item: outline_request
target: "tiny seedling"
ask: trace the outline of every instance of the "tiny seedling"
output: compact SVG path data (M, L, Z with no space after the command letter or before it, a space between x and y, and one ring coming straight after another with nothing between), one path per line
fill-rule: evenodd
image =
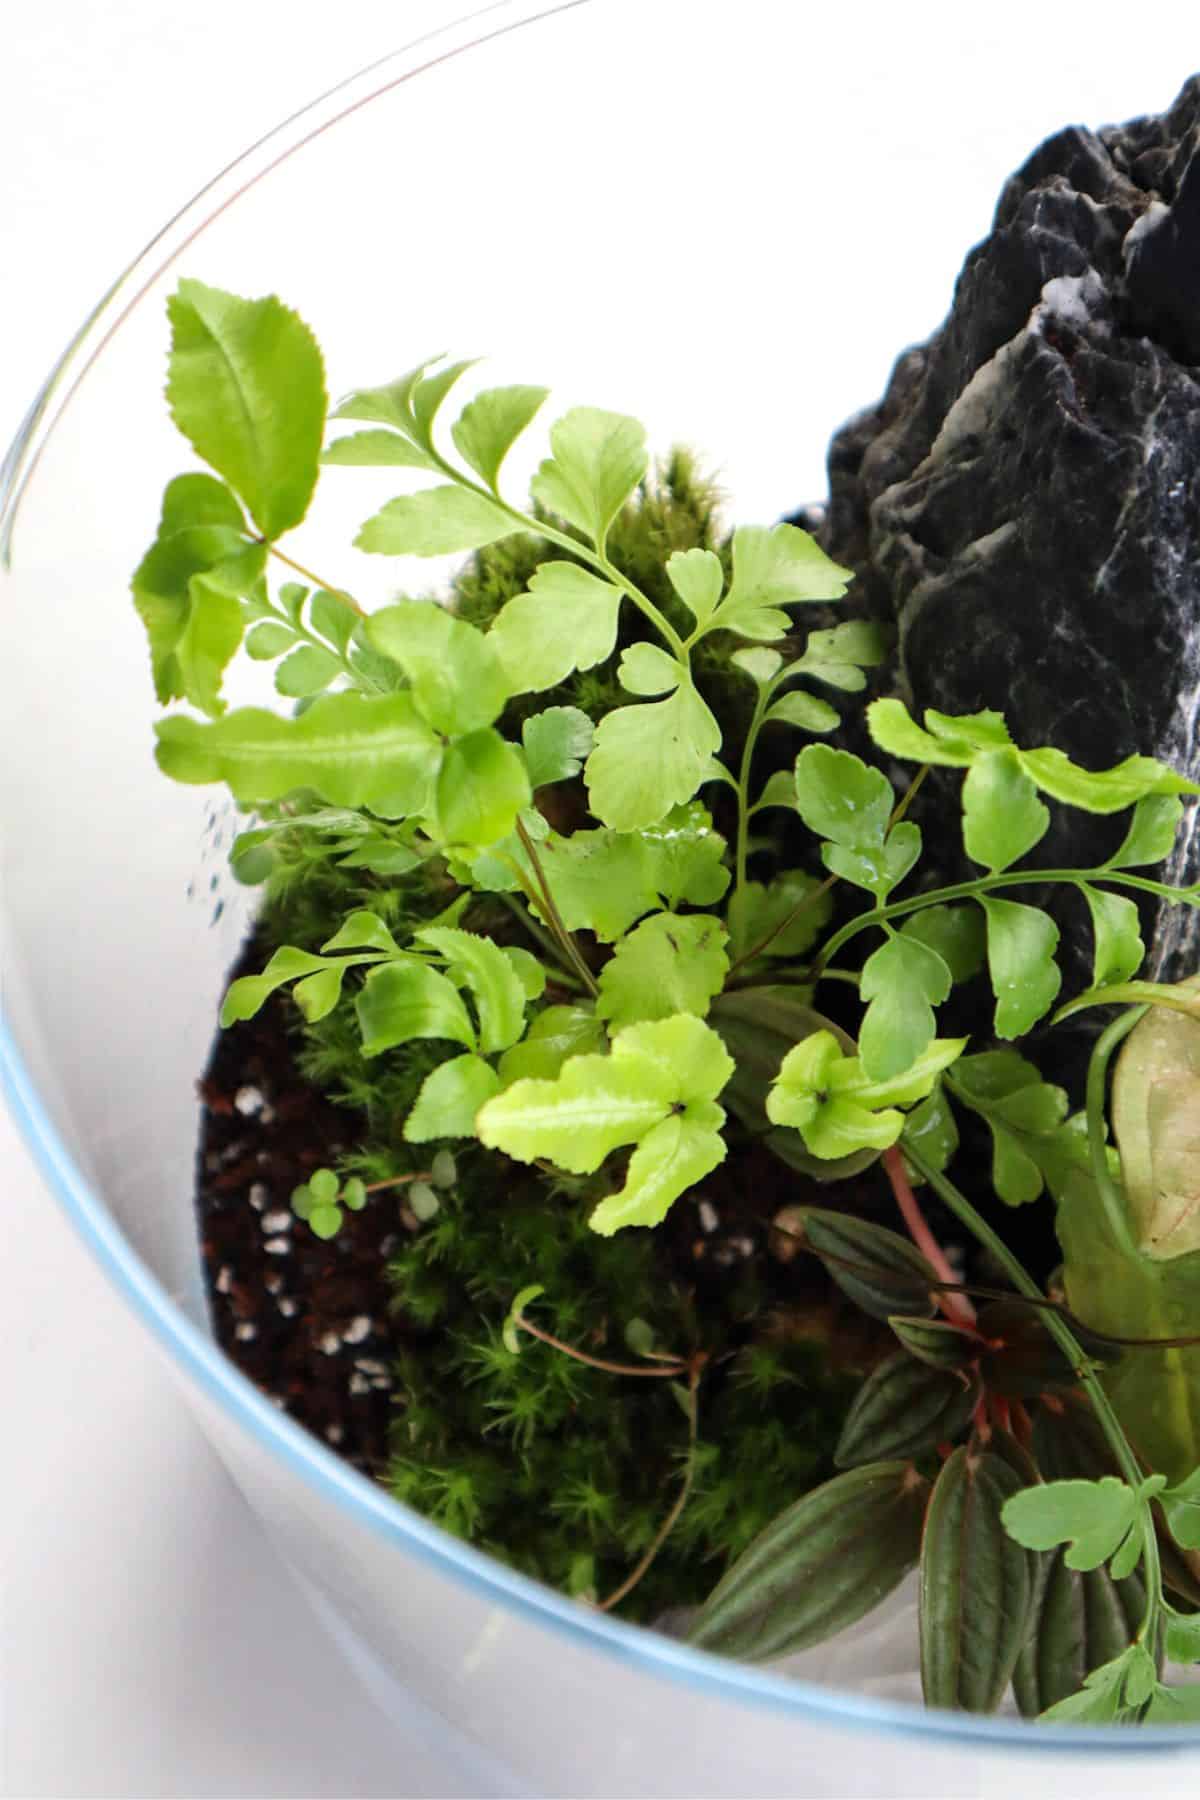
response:
M725 546L667 553L656 598L610 553L614 528L648 476L644 431L630 416L577 406L553 422L527 508L500 487L505 459L548 398L538 386L483 388L443 431L443 410L470 365L429 361L328 411L321 354L302 320L274 299L247 300L184 280L171 301L170 412L203 465L168 483L157 534L132 579L159 701L187 703L156 726L159 767L183 784L223 783L253 818L233 848L239 878L264 881L289 843L378 882L437 881L443 909L397 936L378 907L356 906L315 950L288 943L225 995L226 1026L286 991L311 1027L343 1009L367 1063L427 1047L430 1065L398 1131L432 1167L372 1184L320 1168L294 1193L294 1210L324 1239L377 1188L404 1184L414 1224L444 1235L458 1152L552 1171L599 1239L657 1226L739 1146L761 1138L786 1168L833 1182L880 1162L907 1237L838 1209L797 1208L799 1238L844 1294L894 1333L896 1351L867 1377L844 1423L833 1481L799 1495L728 1568L695 1620L692 1641L736 1656L774 1658L849 1625L919 1565L922 1675L930 1703L988 1712L1011 1686L1028 1715L1112 1722L1200 1719L1191 1689L1162 1681L1162 1656L1200 1661L1193 1552L1200 1549L1200 1345L1184 1331L1200 1291L1200 1213L1190 1159L1200 1082L1200 998L1142 980L1141 897L1200 905L1200 890L1157 879L1196 783L1144 755L1089 771L1053 747L1017 744L998 711L916 717L894 696L866 706L872 761L837 746L838 698L864 692L888 648L861 617L804 631L805 608L840 604L852 578L794 525L738 525ZM285 541L307 516L321 470L341 482L363 467L394 470L403 490L365 518L354 545L371 556L437 556L529 539L547 551L486 627L428 600L364 609L343 579L314 575ZM679 1491L611 1606L641 1581L694 1500L711 1363L702 1341L659 1349L645 1320L631 1320L620 1360L551 1332L536 1317L545 1289L512 1270L513 1307L485 1360L498 1380L533 1338L567 1363L675 1394L681 1415ZM1039 1070L1024 1039L1093 1004L1125 1008L1098 1037L1083 1107ZM1120 848L1094 868L1032 865L1056 807L1129 817ZM996 1219L1045 1198L1058 1209L1063 1291L1041 1287L1007 1248ZM964 879L930 887L911 801L932 770L964 859ZM924 1185L1004 1274L995 1290L960 1281L921 1210ZM1060 918L1045 896L1075 904L1093 945L1089 988L1061 1003ZM950 1175L964 1118L991 1143L994 1200L975 1205ZM228 707L224 674L242 647L287 704ZM568 1591L595 1598L595 1560L582 1549L562 1574ZM975 1000L969 1036L939 1024L956 988ZM852 1006L851 1030L816 1008L835 987ZM741 686L740 725L728 729L717 697ZM577 705L590 677L607 682L605 704ZM439 1514L472 1525L464 1489ZM1108 1068L1123 1038L1111 1112Z

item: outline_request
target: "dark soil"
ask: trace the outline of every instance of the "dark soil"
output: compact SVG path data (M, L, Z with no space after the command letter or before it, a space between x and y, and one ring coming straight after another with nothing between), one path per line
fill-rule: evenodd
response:
M333 1106L296 1074L289 1040L286 998L274 997L255 1018L219 1033L199 1090L204 1103L197 1173L197 1207L216 1340L241 1370L273 1400L364 1472L376 1474L385 1462L394 1401L392 1367L396 1342L385 1269L400 1226L396 1205L370 1204L359 1213L348 1213L336 1238L323 1243L291 1214L293 1188L353 1144L362 1127L358 1115ZM251 941L233 975L249 972L262 964Z

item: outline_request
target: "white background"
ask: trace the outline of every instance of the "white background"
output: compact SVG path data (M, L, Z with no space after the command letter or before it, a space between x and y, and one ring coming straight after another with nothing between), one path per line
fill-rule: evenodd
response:
M70 1236L0 1112L0 1241L5 1259L0 1335L2 1421L0 1667L3 1790L8 1796L441 1795L460 1791L423 1749L402 1739L341 1671L143 1342ZM266 126L454 5L346 0L334 8L299 0L211 0L187 9L152 0L42 0L6 14L0 96L0 441L9 438L39 381L94 299L172 210ZM1188 71L1194 9L1159 5L1140 22L1127 6L1059 7L1050 19L1025 8L923 4L875 9L858 1L861 55L822 59L820 7L805 21L795 103L809 142L816 110L829 148L828 205L861 211L860 238L876 227L903 241L909 217L920 249L847 292L846 362L830 357L830 390L817 400L802 497L817 497L823 441L842 414L876 394L894 351L938 322L965 247L985 230L1000 180L1046 132L1073 117L1095 123L1165 106ZM888 141L870 122L897 120L914 183L873 223L869 203ZM642 0L648 15L672 14L676 30L712 6L725 13L730 32L792 0ZM904 118L905 69L944 61L944 114ZM755 129L753 85L732 91L722 131Z

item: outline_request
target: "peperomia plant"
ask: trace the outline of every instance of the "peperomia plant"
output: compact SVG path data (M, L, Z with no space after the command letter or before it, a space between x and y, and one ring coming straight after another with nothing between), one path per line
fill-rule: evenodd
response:
M311 1022L351 1008L366 1059L427 1040L432 1063L402 1128L433 1160L414 1224L438 1213L437 1172L464 1140L570 1177L595 1177L589 1224L599 1236L657 1224L740 1143L761 1138L785 1168L832 1182L881 1161L909 1238L847 1212L798 1206L791 1228L847 1297L893 1331L897 1349L868 1376L843 1426L836 1479L797 1500L731 1566L692 1625L696 1644L762 1658L814 1643L862 1615L920 1562L922 1673L929 1702L988 1711L1011 1685L1026 1713L1085 1720L1200 1719L1192 1690L1162 1684L1162 1655L1200 1662L1199 1582L1188 1556L1200 1548L1200 1349L1192 1335L1200 1236L1192 1152L1200 1077L1200 999L1143 981L1138 896L1200 905L1200 888L1175 888L1142 872L1169 856L1191 782L1149 757L1090 772L1053 748L1015 745L1000 713L914 718L898 697L875 699L865 717L881 765L913 772L899 794L884 768L818 739L841 726L826 692L861 693L886 650L877 627L858 617L803 633L793 609L841 601L852 578L794 525L739 526L724 547L668 554L659 600L609 557L610 532L648 471L643 429L630 417L578 406L553 423L527 511L500 491L504 459L547 399L540 387L485 388L441 431L442 410L469 364L426 363L387 386L356 391L330 415L361 427L327 442L323 361L308 328L274 298L250 302L185 280L172 300L168 397L175 422L207 468L168 483L157 537L133 577L159 700L189 703L157 726L159 766L181 783L222 783L254 818L233 846L234 872L259 882L298 834L331 864L387 882L436 871L445 906L399 939L378 912L358 906L317 951L287 944L227 992L222 1023L250 1018L280 988ZM464 553L527 533L549 551L485 629L435 602L405 600L367 613L343 585L316 577L280 541L306 517L322 466L389 468L420 482L368 517L354 542L372 555ZM1073 889L1091 922L1093 983L1055 1016L1095 1003L1128 1007L1098 1038L1082 1111L1016 1047L1059 1000L1058 925L1030 894ZM1061 1287L1041 1288L948 1173L964 1116L989 1136L994 1194L1007 1207L1053 1197L1065 1256ZM689 1500L708 1355L632 1341L633 1367L571 1351L527 1316L543 1288L515 1280L503 1354L530 1335L616 1376L657 1374L676 1383L689 1431L685 1479L651 1557ZM950 886L922 885L922 833L907 810L930 769L961 772L956 821L970 875ZM1048 803L1131 818L1121 846L1100 866L1079 870L1028 865L1051 820ZM1000 1287L963 1283L930 1230L914 1190L924 1183L988 1255ZM322 1168L295 1195L297 1213L328 1238L370 1190ZM242 645L292 706L227 708L223 676ZM941 1033L938 1009L974 983L976 1032ZM562 704L563 683L607 671L603 704ZM514 942L474 928L484 904L505 909ZM713 692L740 685L737 731L723 730ZM1128 1033L1117 1076L1110 1143L1106 1071ZM822 988L847 1004L815 1010Z

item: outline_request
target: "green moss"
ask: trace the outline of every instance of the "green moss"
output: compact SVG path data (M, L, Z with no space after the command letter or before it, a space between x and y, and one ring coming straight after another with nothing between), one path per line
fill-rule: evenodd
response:
M788 1503L831 1473L831 1451L855 1381L830 1369L818 1345L760 1341L773 1300L757 1262L698 1303L680 1247L665 1234L634 1230L603 1240L586 1228L598 1185L517 1166L477 1145L453 1145L460 1178L433 1218L405 1237L389 1271L402 1341L397 1386L401 1398L387 1483L395 1496L490 1553L549 1583L603 1596L621 1584L655 1538L680 1489L689 1425L673 1381L618 1376L583 1365L529 1336L514 1356L502 1331L515 1293L533 1281L543 1286L534 1321L566 1342L611 1361L629 1362L626 1330L643 1320L666 1351L709 1353L699 1392L699 1434L690 1501L648 1574L620 1610L643 1619L704 1597L722 1567ZM315 1025L296 1019L298 1065L305 1076L335 1100L363 1114L363 1140L342 1166L373 1181L425 1167L436 1146L409 1146L400 1135L403 1119L445 1048L417 1041L371 1061L362 1057L353 1009L341 1007ZM458 891L438 869L392 880L337 866L315 834L300 828L287 834L266 891L263 924L268 941L318 948L351 908L369 907L400 937L445 907ZM610 554L679 625L686 619L662 569L671 551L701 546L724 552L716 527L717 492L686 452L675 451L613 525ZM527 582L548 546L526 535L482 549L453 583L453 603L463 616L484 626ZM730 741L736 743L752 698L751 685L706 643L697 673ZM610 670L579 672L558 691L522 698L504 724L519 729L521 710L572 702L598 718L621 698ZM505 941L514 923L500 904L481 898L468 923ZM636 609L625 607L621 632L640 635Z

